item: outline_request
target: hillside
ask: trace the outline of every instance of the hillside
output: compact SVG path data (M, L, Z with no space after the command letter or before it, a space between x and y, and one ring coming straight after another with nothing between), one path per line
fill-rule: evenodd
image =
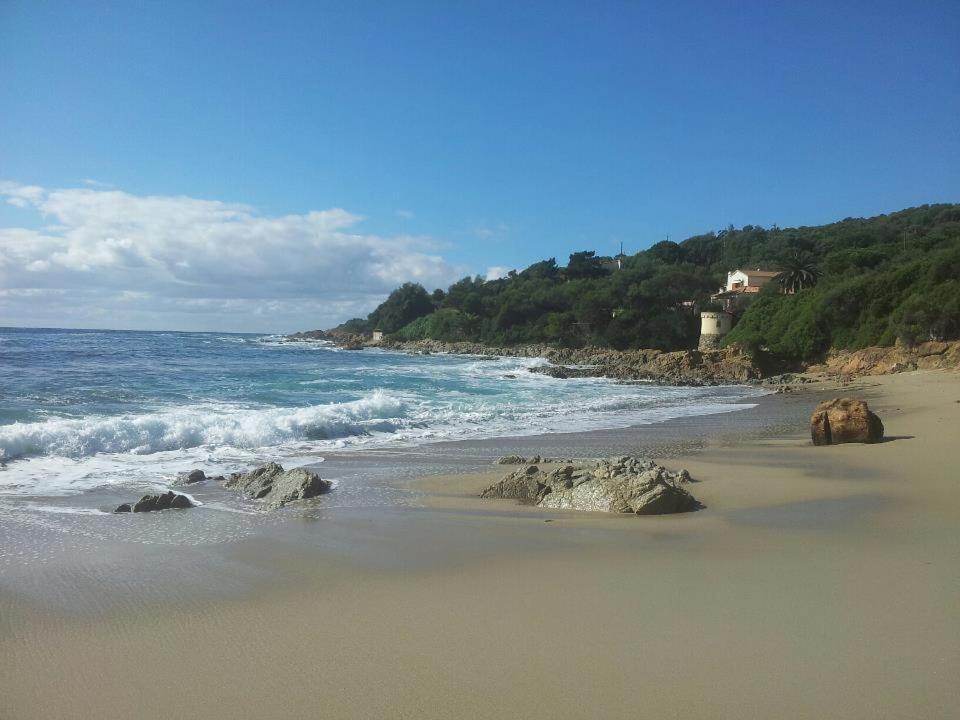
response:
M784 364L821 359L828 350L892 345L898 339L906 343L960 338L960 204L926 205L868 219L846 219L829 225L783 229L749 226L691 237L679 243L665 241L617 262L588 251L573 254L563 268L552 257L499 280L467 277L431 294L417 284L404 284L365 319L349 320L334 331L363 334L379 329L395 340L469 341L501 346L532 342L574 348L590 345L620 349L642 348L676 350L696 347L700 319L681 304L692 299L705 308L729 270L740 267L761 267L785 270L796 280L797 293L783 295L777 282L766 286L725 340Z

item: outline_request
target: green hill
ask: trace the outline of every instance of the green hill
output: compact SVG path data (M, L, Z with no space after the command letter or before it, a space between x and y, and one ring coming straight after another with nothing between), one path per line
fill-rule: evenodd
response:
M408 283L397 290L367 318L348 321L336 330L363 334L378 328L394 339L468 340L494 345L541 343L572 347L588 345L673 350L696 347L700 320L681 303L694 299L704 308L732 268L761 267L784 270L798 290L792 294L781 293L779 283L771 283L755 299L726 340L785 363L815 360L831 348L855 349L868 346L960 337L960 204L924 206L867 219L848 219L827 225L784 229L749 226L692 237L679 243L663 241L618 263L590 252L574 253L563 268L552 257L497 281L466 277L444 290L429 294L421 286Z

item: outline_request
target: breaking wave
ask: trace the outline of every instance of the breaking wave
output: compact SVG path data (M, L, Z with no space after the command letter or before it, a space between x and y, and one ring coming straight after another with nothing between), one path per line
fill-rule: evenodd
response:
M327 440L380 432L391 433L399 428L406 412L406 404L400 399L378 390L367 397L355 401L298 408L253 409L222 404L186 406L145 414L129 414L111 417L99 416L75 419L58 418L37 422L0 425L0 460L7 461L18 458L41 455L81 458L101 453L129 453L141 455L206 446L227 446L250 449L279 445L299 440Z

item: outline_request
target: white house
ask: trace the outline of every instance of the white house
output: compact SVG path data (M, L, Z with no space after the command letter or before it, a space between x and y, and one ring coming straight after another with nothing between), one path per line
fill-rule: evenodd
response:
M778 275L780 271L769 271L758 268L755 270L744 270L740 269L728 272L726 286L723 290L726 292L759 292L759 290Z
M740 269L728 272L726 286L721 288L715 295L711 296L712 301L722 304L725 312L735 312L750 300L754 294L759 293L762 288L779 275L779 271L757 269L756 270Z

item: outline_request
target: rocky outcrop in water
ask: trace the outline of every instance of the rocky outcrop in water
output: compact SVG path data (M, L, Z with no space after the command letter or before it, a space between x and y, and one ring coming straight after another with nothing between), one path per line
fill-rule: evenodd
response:
M205 481L209 478L202 469L195 469L187 473L180 473L174 483L175 484L180 486L193 484Z
M735 347L667 352L645 349L619 351L607 348L560 348L540 344L494 347L472 342L444 342L432 340L400 341L385 339L376 344L364 336L317 330L287 336L289 340L327 340L347 349L358 349L375 346L386 349L422 354L442 353L484 356L544 358L552 364L535 368L530 371L560 378L583 377L606 377L626 381L640 380L672 385L702 385L757 382L764 376L750 355ZM844 378L895 373L919 369L960 368L960 341L932 341L909 347L899 343L892 347L873 347L855 351L832 351L823 363L809 366L806 371L812 375L835 375Z
M837 398L819 403L811 418L811 435L814 446L847 443L874 443L882 441L884 434L884 426L879 417L871 411L865 401L849 398Z
M654 350L633 350L621 351L605 348L560 348L539 344L493 347L471 342L447 342L424 340L404 342L385 339L376 344L380 348L420 354L446 353L495 357L519 357L544 358L552 364L534 368L530 371L561 378L584 377L605 377L626 381L641 380L673 385L696 385L740 383L758 380L762 376L750 357L735 347L711 351L688 350L672 352ZM359 349L375 345L371 341L361 336L315 331L288 336L290 340L326 339L348 349Z
M225 487L237 489L245 497L261 501L268 508L279 508L290 502L307 499L328 492L333 484L320 478L319 474L305 468L286 470L278 463L269 463L246 473L233 473L224 482Z
M370 340L364 336L344 332L334 331L313 330L313 331L298 332L292 335L286 336L285 340L294 341L313 341L322 340L331 342L342 348L355 350L360 349L372 344Z
M195 506L186 495L174 493L172 490L162 494L144 496L134 504L126 503L119 505L114 512L151 512L172 509L187 509Z
M650 515L689 512L702 506L683 486L691 480L686 470L672 472L651 461L627 456L622 456L600 461L592 465L566 464L546 472L536 465L527 465L512 472L482 492L481 498L507 498L546 508Z

